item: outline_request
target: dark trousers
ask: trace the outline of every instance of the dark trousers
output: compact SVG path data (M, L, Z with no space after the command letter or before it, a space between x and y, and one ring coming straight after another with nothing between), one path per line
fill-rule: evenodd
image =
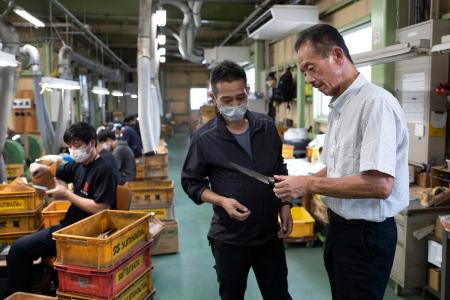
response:
M228 244L216 240L210 239L211 247L216 263L215 267L219 284L219 292L222 300L243 300L246 288L248 275L250 268L253 268L262 296L266 300L288 300L292 299L288 292L287 274L288 274L284 247L280 239L276 238L260 246L240 246Z
M379 300L383 299L393 263L397 239L397 231L394 218L389 218L382 222L372 222L361 220L351 220L347 221L329 210L330 222L325 243L324 256L325 266L328 273L332 294L333 300Z
M57 230L63 227L62 225L56 225L23 237L17 240L12 246L7 257L6 285L5 292L5 297L11 294L19 291L24 292L30 292L32 284L33 276L32 267L33 261L41 257L52 257L56 255L56 243L52 238L52 233Z

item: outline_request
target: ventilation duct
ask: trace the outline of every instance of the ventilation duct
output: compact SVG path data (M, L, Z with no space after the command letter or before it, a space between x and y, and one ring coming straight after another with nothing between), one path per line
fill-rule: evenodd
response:
M299 32L319 23L319 15L317 6L303 5L274 5L248 26L246 30L249 37L254 39L269 40L281 39L295 33Z

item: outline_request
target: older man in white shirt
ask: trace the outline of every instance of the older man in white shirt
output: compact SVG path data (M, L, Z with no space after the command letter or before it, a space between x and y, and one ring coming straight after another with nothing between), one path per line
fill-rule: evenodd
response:
M324 254L325 265L329 276L333 299L367 299L374 300L383 298L393 262L397 237L396 225L393 216L408 206L409 201L408 172L408 134L404 115L398 101L387 91L367 81L354 66L343 38L334 27L322 24L311 27L302 33L295 46L298 56L299 65L307 81L323 93L333 97L329 105L331 109L328 122L328 129L322 154L322 159L326 167L313 176L276 176L275 194L283 201L313 193L323 195L329 210L330 223L326 239Z

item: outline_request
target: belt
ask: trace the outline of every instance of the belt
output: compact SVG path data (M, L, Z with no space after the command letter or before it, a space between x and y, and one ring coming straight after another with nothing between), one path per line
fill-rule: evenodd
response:
M328 209L328 215L330 223L347 224L362 224L368 222L370 222L369 221L362 219L346 219L339 215L335 213L330 209Z

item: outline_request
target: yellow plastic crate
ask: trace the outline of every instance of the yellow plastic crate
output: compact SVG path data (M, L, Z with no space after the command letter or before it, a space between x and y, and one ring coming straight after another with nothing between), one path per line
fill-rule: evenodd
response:
M32 211L28 211L16 213L4 213L0 214L0 234L23 234L28 232L37 230L42 224L42 218L41 214L43 207L43 205L37 209Z
M35 190L26 191L10 192L2 192L6 185L0 185L0 213L15 213L35 210L40 207L43 203L43 198L38 196Z
M175 218L175 214L173 205L169 206L136 206L133 205L130 207L130 211L141 212L150 213L154 213L155 217L156 217L161 220L174 220Z
M282 146L282 157L285 159L294 158L294 148L296 148L292 145L284 144Z
M314 235L314 227L315 221L309 213L304 207L292 207L291 212L293 219L293 229L288 238L294 238L309 237Z
M57 253L56 263L60 264L80 266L105 270L111 268L119 263L138 247L151 240L151 235L149 229L149 222L150 214L139 212L118 211L112 210L105 210L98 213L57 231L53 233L53 237L56 241ZM99 235L110 229L118 230L105 238L98 237Z
M120 300L142 300L151 299L156 291L153 287L152 272L152 267L151 267L146 271L139 277L132 282L118 295L113 299ZM57 293L58 299L75 300L75 299L84 300L94 300L98 299L74 294L62 293L58 291Z
M132 203L139 205L171 205L173 202L174 182L171 180L154 180L152 181L139 181L129 182L128 185L132 193Z
M57 200L52 202L47 206L47 207L43 209L42 214L44 221L44 227L47 228L51 226L59 224L62 219L64 219L65 216L72 202L68 201L63 201Z

